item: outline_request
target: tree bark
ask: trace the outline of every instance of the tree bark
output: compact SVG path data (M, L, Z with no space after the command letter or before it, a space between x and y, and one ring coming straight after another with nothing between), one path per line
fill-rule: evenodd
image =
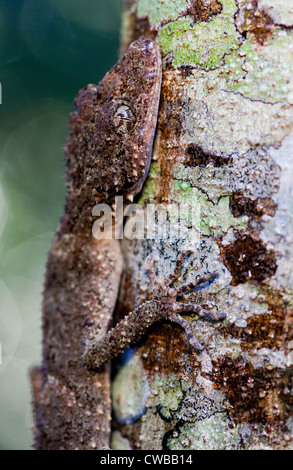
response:
M156 326L134 349L127 352L113 380L112 393L114 420L112 449L292 449L293 420L292 415L292 367L293 209L292 113L293 95L292 73L293 55L292 29L293 17L291 1L255 0L127 0L124 5L121 50L125 51L131 41L139 37L155 37L161 48L163 61L163 77L157 133L149 176L139 200L142 207L152 204L170 205L169 217L176 207L189 205L191 213L181 213L179 237L173 223L165 235L156 239L124 240L122 246L126 266L119 300L118 319L151 297L151 285L142 262L151 251L157 258L158 277L164 277L172 271L178 253L191 245L195 252L184 265L181 282L215 271L219 273L218 279L205 288L189 293L186 298L227 314L224 322L213 323L188 316L194 334L205 347L202 353L191 351L181 328L165 322Z

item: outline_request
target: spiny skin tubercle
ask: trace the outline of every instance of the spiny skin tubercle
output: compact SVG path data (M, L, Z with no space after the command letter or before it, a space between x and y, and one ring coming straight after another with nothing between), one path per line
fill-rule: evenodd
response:
M194 336L189 322L181 317L180 313L185 312L192 312L197 314L201 317L213 320L223 320L227 315L223 312L213 312L202 309L197 303L184 303L177 300L178 296L188 291L205 282L213 280L219 275L215 272L207 275L178 287L172 287L172 285L180 276L182 264L191 251L183 251L178 256L174 272L161 281L157 279L154 269L154 260L152 255L149 255L146 260L146 269L154 286L153 293L153 299L144 303L129 314L107 333L105 337L97 342L94 338L88 343L84 353L84 363L90 369L98 369L104 364L120 353L144 335L152 324L161 320L167 320L179 324L185 331L190 346L195 350L199 352L204 349Z

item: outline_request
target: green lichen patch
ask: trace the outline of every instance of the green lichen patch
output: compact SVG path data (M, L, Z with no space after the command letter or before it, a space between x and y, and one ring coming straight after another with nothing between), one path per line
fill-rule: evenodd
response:
M172 2L163 0L138 0L137 4L136 13L138 18L148 17L151 26L157 29L159 25L164 22L173 21L177 19L179 15L185 12L190 5L190 0L172 0Z
M244 229L247 224L247 219L245 216L236 218L232 216L229 206L229 197L223 197L219 199L218 203L214 203L209 200L206 194L194 187L191 187L190 183L185 181L176 180L173 197L181 204L186 207L191 206L190 214L198 212L200 213L200 234L218 236L224 234L232 227L239 230Z
M283 30L277 29L266 45L260 48L249 36L238 52L233 54L227 58L225 68L227 83L227 89L241 94L250 99L273 103L280 101L288 102L293 105L293 33L289 30Z
M111 440L111 450L132 450L131 446L128 439L124 437L123 436L120 431L116 430L112 433Z
M153 381L151 386L152 394L152 400L151 398L152 405L155 403L159 410L160 415L163 419L170 420L176 410L178 410L181 401L183 397L184 393L182 389L181 381L177 378L175 374L171 374L166 376L156 375Z
M138 203L142 206L144 206L146 202L155 200L156 193L157 193L159 189L159 185L160 167L159 161L155 161L151 164L147 180L146 181L142 192L139 198Z
M238 431L238 427L234 427L230 419L225 414L221 413L220 414L216 414L194 424L186 424L180 428L179 437L170 437L167 444L170 450L235 450L239 448L240 440Z
M192 187L196 187L205 193L206 188L209 188L208 193L209 200L215 203L223 196L229 196L233 191L233 182L231 176L231 172L232 164L228 167L220 167L216 168L212 163L210 163L203 167L198 165L192 167L188 166L184 167L180 165L176 166L174 172L176 179L183 180L184 183ZM225 160L223 156L221 160Z
M223 7L221 13L212 17L210 21L194 23L192 16L186 16L163 26L159 32L158 37L158 41L162 49L163 54L172 53L174 66L182 66L191 65L207 69L219 67L226 54L230 54L233 50L239 48L239 34L236 29L234 24L233 17L237 9L234 0L222 0L221 3Z

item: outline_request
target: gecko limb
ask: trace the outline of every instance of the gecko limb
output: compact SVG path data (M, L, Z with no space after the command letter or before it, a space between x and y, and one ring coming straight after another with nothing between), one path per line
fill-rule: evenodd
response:
M190 323L180 315L178 314L170 314L169 316L169 320L181 326L185 331L187 339L189 344L192 348L193 349L199 352L201 352L204 348L197 340L194 336L191 327Z
M152 300L144 303L131 312L113 328L109 330L105 337L97 341L93 339L88 343L83 355L84 363L89 369L98 369L106 362L107 362L129 347L144 335L152 324L162 319L156 303Z
M152 300L146 302L132 311L113 328L101 339L92 338L85 349L83 354L84 364L90 369L97 369L130 346L138 340L142 338L152 324L162 320L167 320L180 325L185 331L189 343L192 348L199 352L203 350L203 346L197 341L192 332L190 323L179 314L187 311L195 313L200 317L212 320L222 320L226 316L224 312L213 312L205 310L195 303L185 303L177 299L180 295L191 290L195 287L206 282L213 280L219 275L215 272L178 287L173 287L174 282L180 277L183 263L191 253L190 251L184 251L178 255L174 271L168 276L160 281L155 274L155 260L152 254L148 256L145 263L146 270L153 284L153 296Z

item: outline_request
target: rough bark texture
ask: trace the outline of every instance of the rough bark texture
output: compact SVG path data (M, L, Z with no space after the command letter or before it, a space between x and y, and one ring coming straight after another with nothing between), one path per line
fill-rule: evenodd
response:
M122 51L133 40L140 36L156 39L161 48L163 60L163 78L157 135L149 177L138 202L144 207L148 203L190 203L200 214L196 235L185 223L179 238L172 237L172 229L161 239L124 241L122 246L126 263L119 304L120 318L151 297L151 285L141 261L151 252L158 257L158 276L163 277L170 273L178 253L187 246L193 245L195 253L186 264L182 277L187 281L194 277L194 268L199 266L198 277L217 270L221 275L208 289L192 292L186 298L226 312L227 318L217 325L190 318L193 333L206 348L199 354L190 350L181 329L169 323L158 324L126 358L113 380L112 391L114 419L113 449L253 449L292 448L293 421L292 414L292 367L293 209L293 175L292 148L293 84L292 80L293 46L292 37L293 15L291 0L250 0L127 0L124 7L122 37Z

